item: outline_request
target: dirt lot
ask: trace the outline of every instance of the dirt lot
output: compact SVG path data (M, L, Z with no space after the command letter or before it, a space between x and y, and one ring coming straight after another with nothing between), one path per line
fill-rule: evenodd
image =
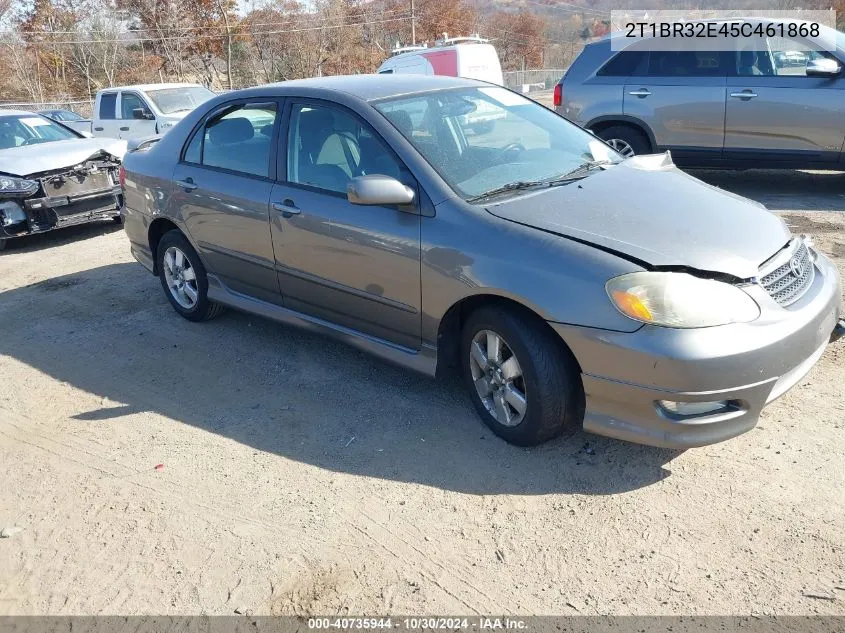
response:
M845 614L845 467L845 344L832 345L809 377L766 411L757 429L725 444L680 453L629 444L576 433L533 450L514 448L493 437L478 421L459 385L429 381L318 337L232 311L212 323L191 324L176 316L155 279L131 260L124 232L104 224L28 239L0 256L0 465L0 525L24 528L0 542L0 614L273 613L732 614ZM752 174L699 174L718 184L750 190L778 209L799 209L809 201L826 210L845 210L845 175L780 175ZM818 212L785 215L796 231L810 231L845 273L845 213Z

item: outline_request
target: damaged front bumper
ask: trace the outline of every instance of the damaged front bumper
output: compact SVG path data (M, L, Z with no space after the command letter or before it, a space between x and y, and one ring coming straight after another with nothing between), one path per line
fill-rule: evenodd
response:
M9 239L100 220L118 218L122 204L122 192L117 180L118 162L109 160L91 160L69 169L28 176L27 180L37 182L39 186L35 193L28 197L17 197L13 195L0 197L0 239Z

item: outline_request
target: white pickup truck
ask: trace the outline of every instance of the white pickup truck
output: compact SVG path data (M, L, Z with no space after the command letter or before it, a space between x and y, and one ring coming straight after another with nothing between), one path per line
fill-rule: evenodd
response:
M161 83L107 88L99 91L96 95L92 125L92 132L95 137L103 137L125 139L135 139L164 133L198 105L215 96L213 92L198 84L182 83Z

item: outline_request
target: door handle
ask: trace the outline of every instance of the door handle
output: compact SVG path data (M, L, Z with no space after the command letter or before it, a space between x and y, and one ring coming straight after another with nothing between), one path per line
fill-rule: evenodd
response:
M120 130L123 131L129 131L130 128L128 127L120 127Z
M192 178L189 177L188 179L176 181L177 186L181 187L187 192L193 191L198 188L198 185L193 182Z
M757 97L758 95L750 90L746 90L746 91L730 93L730 97L735 98L745 99L749 99Z
M301 211L294 203L291 199L286 199L283 203L273 202L271 207L275 210L280 212L284 218L289 218L295 215L299 215Z
M643 98L648 96L652 94L651 93L648 89L643 88L637 90L631 91L630 90L629 95L638 97Z
M93 127L94 131L102 131L105 129L102 127Z

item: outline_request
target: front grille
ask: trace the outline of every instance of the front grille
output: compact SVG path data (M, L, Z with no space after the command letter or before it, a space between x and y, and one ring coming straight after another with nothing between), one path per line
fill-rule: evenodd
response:
M815 273L814 263L811 257L809 249L803 240L798 240L796 249L793 244L787 260L760 278L760 282L771 297L780 305L785 307L799 300L811 286Z

